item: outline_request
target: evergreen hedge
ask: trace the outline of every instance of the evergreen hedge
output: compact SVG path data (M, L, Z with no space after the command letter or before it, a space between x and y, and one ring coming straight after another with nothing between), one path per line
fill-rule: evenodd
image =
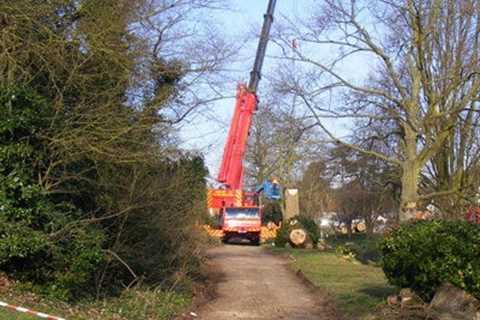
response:
M480 299L480 226L463 221L439 221L422 221L403 225L386 236L379 246L383 256L383 269L389 281L393 284L403 288L407 287L411 288L423 298L430 301L436 290L442 283L448 282L470 293Z

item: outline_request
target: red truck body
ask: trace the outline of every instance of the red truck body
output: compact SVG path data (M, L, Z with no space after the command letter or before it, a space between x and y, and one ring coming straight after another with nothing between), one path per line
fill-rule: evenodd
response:
M261 216L261 209L257 206L252 206L250 207L245 207L225 208L222 213L221 217L222 221L223 238L224 242L228 242L230 239L235 237L240 238L245 238L258 245L260 241L261 225L262 221Z

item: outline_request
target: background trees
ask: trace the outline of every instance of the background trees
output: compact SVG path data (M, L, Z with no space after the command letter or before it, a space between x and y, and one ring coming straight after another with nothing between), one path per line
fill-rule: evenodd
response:
M320 139L319 135L313 132L310 119L304 115L296 113L296 102L282 100L281 95L272 91L271 94L267 94L253 120L253 125L250 133L249 144L246 159L246 171L250 184L257 185L268 179L276 178L283 186L290 187L296 186L308 164L320 154L323 146L318 143Z

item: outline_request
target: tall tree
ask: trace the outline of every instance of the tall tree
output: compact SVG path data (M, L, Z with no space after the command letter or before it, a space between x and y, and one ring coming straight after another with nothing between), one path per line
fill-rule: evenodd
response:
M313 217L317 216L320 214L334 210L334 196L331 188L332 178L328 171L328 165L326 164L327 160L318 160L311 162L303 173L302 179L299 183L299 187L300 207L302 214Z
M278 35L278 43L285 48L283 58L309 66L302 81L290 81L284 78L283 89L301 97L306 107L315 117L318 124L334 143L341 144L368 155L377 157L398 167L401 171L401 195L400 220L404 221L413 218L419 201L452 193L453 189L430 192L423 194L419 191L420 177L428 162L440 153L446 143L452 140L453 133L464 124L463 120L470 109L478 111L479 73L480 7L479 1L435 0L423 1L417 0L385 1L326 0L322 8L315 10L312 18L304 22L287 23ZM366 149L338 137L324 121L333 118L364 119L386 123L384 127L390 130L383 135L394 135L395 151L393 155ZM344 67L346 62L368 61L371 68L369 78L361 80ZM345 107L341 108L325 105L325 94L344 96ZM290 45L293 37L300 45ZM332 99L332 103L339 104L339 99ZM330 52L319 56L317 52Z

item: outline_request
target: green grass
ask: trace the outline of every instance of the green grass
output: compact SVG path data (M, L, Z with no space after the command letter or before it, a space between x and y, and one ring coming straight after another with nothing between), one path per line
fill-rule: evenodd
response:
M0 320L29 320L40 319L40 318L27 315L16 312L11 311L4 309L0 309Z
M368 263L372 262L377 263L380 261L381 257L380 253L378 249L378 245L382 238L382 235L374 235L368 236L363 233L354 233L350 239L347 235L332 236L327 239L327 243L334 247L334 248L340 245L347 246L351 247L357 254L357 259L364 263Z
M30 299L31 295L20 290L11 289L7 297L0 296L0 300L9 303L30 308L36 311L45 313L71 320L136 320L153 319L162 320L171 319L184 310L191 304L191 295L164 291L138 288L136 289L126 289L120 296L100 301L92 302L79 303L72 305L60 302L56 302L45 297L33 300ZM4 308L0 308L0 320L31 320L40 318L12 311Z
M322 252L311 250L275 249L274 252L287 252L296 259L291 266L296 270L300 269L311 282L318 287L326 289L336 298L339 310L350 318L359 318L373 312L377 306L385 303L387 296L395 292L395 288L388 284L382 270L375 266L362 264L356 261L350 261L338 256L334 253L330 252Z

